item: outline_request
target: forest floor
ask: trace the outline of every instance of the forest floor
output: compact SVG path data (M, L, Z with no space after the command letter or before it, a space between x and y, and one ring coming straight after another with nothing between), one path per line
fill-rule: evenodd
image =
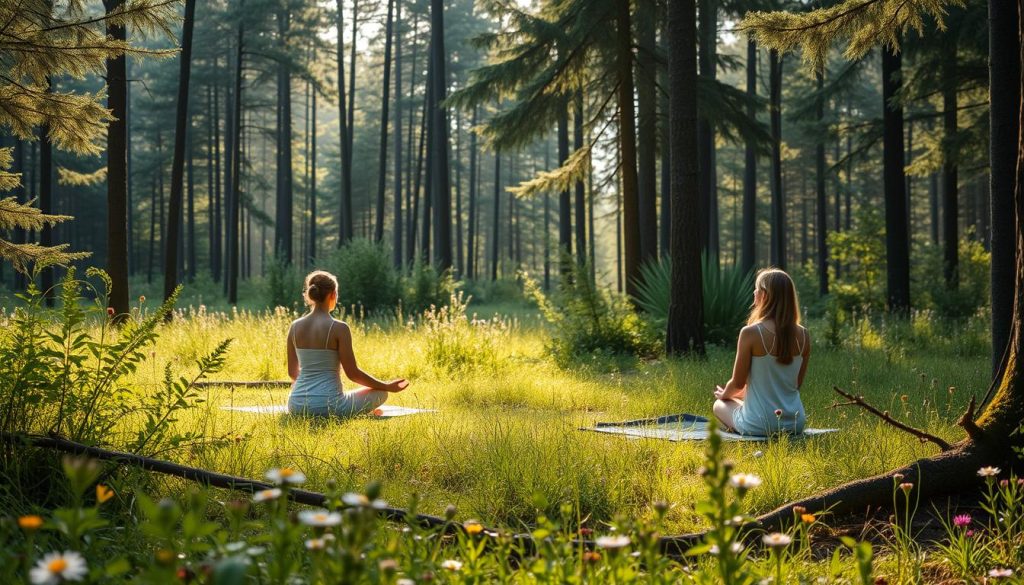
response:
M383 497L393 505L405 507L417 493L418 511L440 515L448 504L457 505L460 517L518 529L562 503L573 503L590 527L619 516L653 517L653 501L672 502L666 525L669 532L688 532L702 527L693 505L705 492L699 474L705 447L703 443L632 439L578 430L596 423L686 412L708 415L715 383L723 384L731 374L732 348L711 347L706 360L634 360L590 358L562 368L544 350L549 333L538 315L526 306L471 307L471 311L489 318L488 324L399 322L395 319L351 322L359 366L380 378L409 378L411 386L388 402L438 411L388 420L357 419L316 422L296 417L224 411L221 406L285 404L289 390L283 387L210 387L200 390L205 401L178 419L178 428L225 440L174 452L167 456L183 463L240 476L260 478L268 467L291 466L306 472L309 490L323 490L332 478L344 489L360 490L373 479L383 482ZM834 385L859 394L899 419L951 441L962 437L955 421L972 395L982 398L987 388L990 365L984 327L976 324L946 326L924 314L897 328L865 319L845 324L841 344L829 346L825 322L810 322L814 347L802 393L810 426L840 428L838 433L809 439L727 444L726 454L737 470L757 474L764 482L745 499L751 513L762 513L793 499L845 481L880 473L933 453L935 449L851 406L835 408ZM163 329L152 357L136 374L135 387L157 389L166 363L187 376L196 359L227 337L233 339L225 368L214 380L286 380L284 338L293 314L287 311L217 313L204 310L183 310L179 319ZM175 480L164 480L170 493L188 488Z

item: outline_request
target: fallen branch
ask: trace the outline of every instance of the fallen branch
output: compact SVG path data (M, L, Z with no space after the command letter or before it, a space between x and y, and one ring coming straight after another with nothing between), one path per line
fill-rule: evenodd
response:
M880 410L870 404L861 396L856 396L845 391L834 385L833 390L845 398L850 402L837 404L836 406L851 405L856 405L871 413L890 425L908 433L924 441L935 443L943 453L952 449L952 445L943 439L917 428L898 421L887 413Z

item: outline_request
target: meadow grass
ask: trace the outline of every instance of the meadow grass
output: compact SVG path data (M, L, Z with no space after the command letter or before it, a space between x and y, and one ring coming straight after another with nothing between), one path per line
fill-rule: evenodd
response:
M246 477L260 477L267 468L285 465L301 468L310 478L308 488L321 491L332 478L344 489L358 489L375 479L383 482L385 499L404 507L416 493L419 511L440 515L448 503L457 505L460 517L517 529L533 521L540 510L554 516L560 503L574 503L587 525L598 526L620 514L642 519L653 516L652 502L662 500L675 504L665 518L669 532L689 532L703 526L692 505L704 492L698 472L705 447L702 443L633 439L578 430L593 423L684 412L709 414L713 387L729 379L733 355L731 348L711 347L706 359L669 359L641 362L629 359L585 358L571 369L560 369L544 350L549 334L539 316L526 306L472 307L469 311L496 319L427 326L422 319L351 319L359 366L380 378L407 377L410 389L392 396L390 404L435 409L439 412L386 420L359 419L322 421L223 410L221 406L285 404L288 388L209 387L204 401L175 424L224 440L169 454L183 463ZM823 322L809 325L815 344L803 393L810 426L841 428L841 432L813 439L727 444L725 452L739 470L758 474L765 482L747 498L754 514L835 484L889 470L936 450L851 407L833 408L833 384L862 395L900 419L953 441L962 435L954 423L972 394L982 397L989 381L989 359L982 326L948 327L924 315L900 326L854 319L842 347L827 347ZM163 330L150 361L135 376L139 388L156 387L168 360L183 370L226 337L234 339L225 369L215 377L224 380L285 380L284 340L288 324L296 315L288 311L213 313L201 308L184 310ZM470 354L470 359L442 359L451 353ZM167 482L168 490L186 489L182 483Z

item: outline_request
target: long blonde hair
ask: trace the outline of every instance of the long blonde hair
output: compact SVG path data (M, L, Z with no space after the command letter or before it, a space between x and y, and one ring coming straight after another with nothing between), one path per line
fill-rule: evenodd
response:
M775 268L765 268L758 272L755 281L755 288L761 291L760 302L756 302L752 307L747 324L752 325L771 318L775 324L778 353L775 360L781 364L789 364L793 361L792 349L800 322L800 312L796 289L791 277L783 270Z

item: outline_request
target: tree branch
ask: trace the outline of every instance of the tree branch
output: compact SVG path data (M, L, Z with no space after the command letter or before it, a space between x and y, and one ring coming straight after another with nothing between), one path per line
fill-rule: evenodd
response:
M931 442L937 445L943 452L951 450L952 446L946 441L936 436L901 422L893 418L886 412L881 411L867 402L862 396L856 396L846 392L834 385L833 390L849 401L848 403L840 403L835 406L854 404L871 413L890 425L917 437L921 440Z

